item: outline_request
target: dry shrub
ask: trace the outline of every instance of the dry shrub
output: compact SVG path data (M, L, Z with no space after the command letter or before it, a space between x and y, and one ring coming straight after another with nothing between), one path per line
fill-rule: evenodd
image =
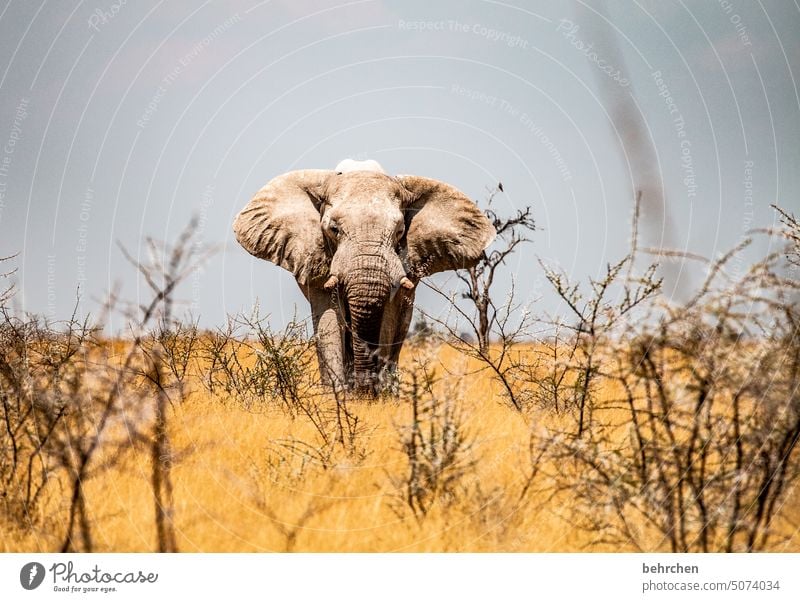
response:
M45 498L58 493L48 486L54 476L74 471L92 426L97 398L87 380L87 348L92 342L93 329L86 324L71 320L63 325L54 325L35 318L17 318L4 307L0 324L0 395L3 429L0 433L0 481L2 485L1 520L8 529L36 529L53 528L52 520L41 511L48 505Z
M783 543L778 516L800 478L800 304L800 282L786 277L788 261L797 253L797 225L787 221L786 247L759 262L737 279L725 269L745 244L709 265L707 281L687 303L673 304L653 294L650 275L635 283L611 269L607 281L591 284L587 306L599 306L604 292L617 285L622 303L603 304L603 323L614 327L597 330L573 302L580 297L579 288L551 278L556 290L580 319L575 331L581 353L573 355L567 388L581 390L572 428L535 433L533 440L550 467L544 488L572 501L565 507L569 520L592 535L591 543L644 550L699 551L749 551L775 549ZM650 293L639 306L646 311L634 321L621 319L642 286ZM597 388L588 386L590 382L603 383Z
M175 456L170 444L167 425L168 408L176 392L182 396L182 384L195 340L183 329L177 337L164 326L172 323L171 310L175 288L197 265L191 240L197 225L191 222L172 248L147 240L151 253L150 263L138 263L123 249L125 256L132 261L154 294L148 303L125 310L132 336L120 344L103 340L100 335L102 319L96 324L72 318L62 324L50 324L33 316L16 317L6 305L10 295L0 295L0 395L5 428L0 437L0 476L3 480L3 511L0 517L6 528L42 532L63 526L61 551L92 551L96 548L92 526L94 519L86 493L88 482L115 468L129 450L145 445L151 452L151 475L159 551L176 551L170 470ZM120 303L113 293L101 315L105 316ZM152 332L146 330L154 321L163 325ZM66 512L66 521L51 513Z
M422 521L436 503L446 508L467 493L465 483L473 472L477 460L473 454L473 442L464 425L464 420L454 391L441 396L433 390L438 380L429 360L416 358L410 370L404 373L404 381L401 388L401 396L410 405L411 415L409 423L398 426L401 448L406 460L406 473L391 477L400 504L394 506L401 517L410 512L418 521Z
M209 333L201 339L200 351L207 366L204 384L209 392L223 395L234 400L247 410L257 410L270 403L277 403L291 413L303 412L299 405L310 399L315 399L322 393L314 353L314 341L308 336L305 322L291 320L282 331L275 331L269 326L268 317L260 316L257 306L250 315L240 315L229 318L226 326Z

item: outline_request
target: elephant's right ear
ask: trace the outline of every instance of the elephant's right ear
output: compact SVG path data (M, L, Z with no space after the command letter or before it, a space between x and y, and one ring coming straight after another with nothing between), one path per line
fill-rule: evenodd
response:
M233 229L237 240L250 254L276 264L293 273L300 285L304 285L327 275L329 260L326 253L320 223L319 207L324 198L327 178L336 172L329 170L300 170L284 174L273 179L260 190L234 220Z

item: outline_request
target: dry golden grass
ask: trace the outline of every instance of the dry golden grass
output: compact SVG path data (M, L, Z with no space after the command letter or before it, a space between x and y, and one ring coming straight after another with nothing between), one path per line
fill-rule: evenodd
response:
M554 552L583 550L591 539L560 516L569 499L529 499L523 504L517 503L530 467L528 443L531 427L555 423L554 415L542 413L521 414L502 404L488 372L448 381L461 406L474 447L470 452L477 465L464 484L470 494L447 507L439 504L422 522L397 510L401 503L391 477L404 474L408 462L402 451L398 426L410 422L410 407L400 402L356 403L351 408L365 428L359 439L366 456L358 462L339 451L328 468L291 453L279 442L289 440L314 441L314 428L300 416L293 420L274 405L253 413L232 402L206 394L199 386L183 403L175 407L170 418L172 444L178 455L173 472L178 547L182 551L246 552L257 551L397 551L420 552L465 551L521 551ZM87 497L97 551L153 551L156 541L149 452L143 449L129 451L120 464L92 479L87 486ZM63 535L60 529L10 533L0 539L0 551L51 551L59 548ZM66 521L66 501L54 499L52 507L42 509L43 513ZM438 353L443 363L452 366L464 362L454 351L444 347ZM796 525L800 520L796 495L791 510L783 515ZM789 549L800 549L800 536L795 536ZM411 349L404 351L402 362L408 362Z

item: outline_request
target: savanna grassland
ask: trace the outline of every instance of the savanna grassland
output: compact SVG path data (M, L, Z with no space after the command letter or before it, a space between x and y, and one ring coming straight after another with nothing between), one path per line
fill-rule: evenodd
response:
M349 425L340 433L333 412L307 416L278 395L258 398L207 390L211 369L196 340L181 392L167 410L171 493L169 517L178 551L561 551L670 550L670 539L633 505L620 508L611 498L624 495L624 488L604 487L597 479L602 467L588 467L562 454L579 453L562 446L576 426L575 413L535 406L520 413L504 399L502 387L480 363L445 345L417 340L405 349L401 362L419 377L415 423L413 389L378 401L352 400L347 404ZM153 551L160 546L154 498L152 389L141 378L104 432L97 452L83 478L83 504L75 523L86 522L87 534L76 528L69 547L99 551ZM26 482L25 468L15 482L5 484L2 551L50 551L63 549L70 516L75 460L60 460L57 444L53 444L53 458L35 458L35 463L50 463L46 482L34 465L33 485L44 483L40 496L27 508L9 505L10 496L25 497L13 488ZM623 480L636 469L615 456L620 446L631 446L627 412L606 401L619 398L611 384L599 386L594 423L624 424L603 442L589 439L581 446L620 464ZM764 549L792 551L800 550L800 499L795 486L781 494L780 505L765 526L775 542ZM129 342L102 342L102 347L113 351L103 361L120 366ZM235 344L245 371L258 368L249 345ZM327 410L337 405L334 396L318 392L310 403ZM95 422L84 426L73 425L73 438L93 439ZM615 515L620 509L628 514L626 528L636 535L626 542ZM689 493L683 515L698 537ZM408 450L414 423L418 425L416 457ZM568 480L582 481L596 491L573 490ZM724 492L719 512L730 512L731 495ZM548 349L528 345L523 355L547 354ZM652 512L663 512L665 500L653 500ZM421 467L421 475L412 476L414 461ZM316 423L332 439L326 444Z
M176 535L180 551L476 551L521 550L560 551L577 549L589 540L558 515L560 502L546 503L523 491L531 471L529 444L530 429L540 418L515 412L497 400L496 385L483 373L461 379L449 379L446 386L464 420L458 424L466 440L459 458L462 467L446 467L459 481L449 485L453 491L435 502L426 516L418 519L408 507L401 482L409 476L409 460L404 452L402 426L411 423L411 404L401 399L353 402L349 407L359 424L352 451L341 445L319 458L317 447L325 447L308 418L293 416L280 405L267 402L246 407L223 394L211 394L199 387L170 410L169 431L176 458L172 472ZM109 468L87 481L86 495L94 549L106 551L153 550L157 543L149 450L132 447ZM41 507L31 525L4 525L3 550L7 551L60 549L68 510L64 497L53 495ZM439 351L444 361L459 362L454 351L443 348ZM99 466L106 460L101 453L95 461Z
M235 316L213 330L173 318L174 288L191 270L186 236L163 262L138 267L153 290L152 302L127 310L131 327L125 337L108 338L101 327L76 317L56 324L9 310L10 288L0 297L0 551L668 551L681 552L800 551L800 223L781 211L782 230L771 233L783 246L745 270L729 268L745 244L707 265L706 281L684 302L664 299L657 264L639 269L634 252L585 285L571 283L564 273L543 266L548 283L563 302L564 314L548 319L517 305L511 293L492 297L491 281L507 254L491 254L462 279L469 291L450 298L452 313L418 324L403 350L397 375L377 400L332 391L321 383L313 339L306 323L294 322L277 331L256 314Z

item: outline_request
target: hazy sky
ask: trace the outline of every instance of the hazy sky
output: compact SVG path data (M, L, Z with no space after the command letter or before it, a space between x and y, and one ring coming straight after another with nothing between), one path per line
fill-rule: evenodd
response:
M199 215L202 241L219 244L221 251L178 295L206 325L221 323L225 314L251 307L256 299L278 324L309 309L290 274L246 254L232 237L231 220L257 189L275 175L297 168L333 168L342 157L375 158L391 173L415 173L448 181L478 200L499 180L506 192L496 199L501 212L530 204L541 229L510 265L522 300L539 298L545 289L536 257L560 266L576 279L597 274L627 249L633 191L644 174L665 203L665 212L649 210L645 242L715 256L738 242L749 227L773 224L772 202L800 210L800 8L796 2L744 0L593 2L357 0L349 2L288 0L204 2L10 0L0 10L0 256L17 253L18 306L56 319L68 316L80 284L83 311L90 311L116 281L132 300L145 291L116 245L144 254L143 238L172 239L195 213ZM422 290L418 302L436 308L430 294ZM631 121L641 139L629 141ZM538 306L550 309L547 295Z

